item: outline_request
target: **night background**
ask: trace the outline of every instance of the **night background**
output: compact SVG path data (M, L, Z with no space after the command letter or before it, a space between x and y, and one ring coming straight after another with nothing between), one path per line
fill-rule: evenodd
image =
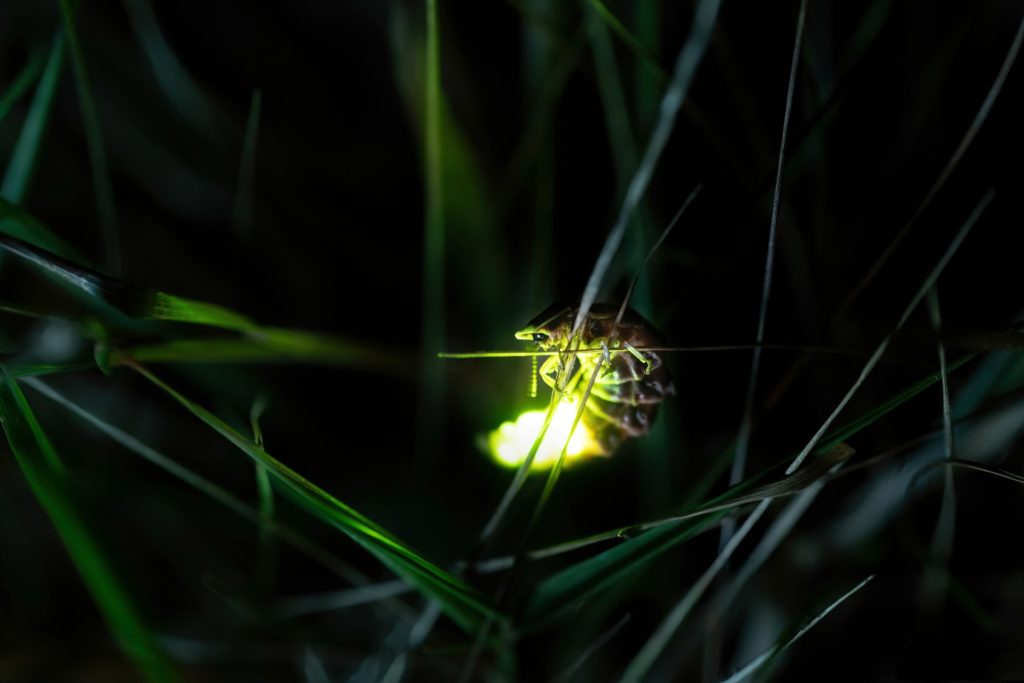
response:
M788 124L771 283L744 470L730 481L744 416L762 296L777 167L800 2L668 2L645 0L272 3L5 1L0 6L0 422L0 681L722 681L745 671L746 680L1024 679L1024 403L1022 227L1024 68L1018 61L1024 13L1018 2L807 2ZM528 357L438 358L438 353L529 351L514 333L554 301L577 305L638 169L652 173L596 298L618 306L639 272L630 303L660 333L675 386L647 437L626 440L611 456L529 474L485 544L479 541L517 475L486 453L487 434L526 410L545 410L552 392L542 383L532 399ZM796 481L784 470L830 419ZM672 130L657 159L645 155L658 122ZM682 218L643 266L658 237L698 186ZM661 108L665 92L686 85L679 112ZM642 529L640 525L698 510L705 514ZM840 442L855 453L830 471ZM676 69L680 52L700 59Z

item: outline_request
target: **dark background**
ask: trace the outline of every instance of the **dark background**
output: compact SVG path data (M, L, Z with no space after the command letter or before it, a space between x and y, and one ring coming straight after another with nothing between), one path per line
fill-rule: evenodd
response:
M629 121L610 137L599 83L610 75L596 64L585 27L588 4L440 2L446 207L444 349L421 348L424 215L422 141L423 7L417 3L153 3L153 18L196 89L162 85L141 3L81 3L77 26L111 164L126 280L227 306L268 324L328 332L396 351L412 365L440 350L519 350L511 333L554 300L577 301L617 211L633 163L614 154L615 144L643 152L659 87L636 52L611 34ZM1008 51L1022 16L1017 3L825 2L811 0L795 92L766 341L852 350L850 354L812 354L791 383L782 385L799 352L764 353L749 473L777 466L802 447L845 392L986 190L996 197L938 283L944 326L953 335L1006 331L1021 315L1021 65L1016 65L964 158L877 277L853 306L836 318L838 307L919 206L970 126ZM876 580L793 647L777 676L840 679L1023 676L1020 486L977 473L958 474L957 537L949 567L954 586L936 606L915 599L941 493L937 486L906 494L906 505L879 509L880 527L853 544L829 541L882 464L835 482L747 589L723 630L722 677L755 618L766 619L765 633L811 615L871 572ZM464 556L510 480L477 449L476 438L529 405L525 360L440 361L444 385L422 389L418 370L375 367L174 366L160 370L202 403L240 426L255 395L270 397L263 425L269 451L444 566ZM750 344L754 339L797 3L725 2L707 54L601 299L616 302L652 241L698 182L705 188L646 271L634 305L676 345ZM339 589L337 579L303 557L285 552L269 595L250 589L256 530L32 395L28 396L79 483L90 516L155 632L193 641L202 656L180 661L191 680L287 680L300 676L303 648L312 648L340 681L380 651L390 627L387 614L366 608L283 622L253 617L277 597ZM655 436L564 474L531 545L551 543L673 513L704 484L720 493L729 475L714 466L740 424L750 351L671 355L679 397L664 404ZM131 680L61 547L10 457L0 462L1 662L19 680L97 680L95 670ZM522 638L515 646L522 680L548 679L627 612L633 618L581 675L599 680L616 676L714 555L718 536L709 534L662 558L609 608ZM93 370L53 381L175 458L255 500L251 469L242 457L126 370L107 378ZM66 65L25 209L100 265L104 253L71 64ZM845 423L938 367L934 339L922 307L839 421ZM56 4L9 0L0 6L0 84L10 83L34 50L46 50L61 20ZM936 387L857 436L851 443L865 459L941 426L941 395ZM262 95L251 227L233 219L244 130L254 88ZM414 664L412 679L443 680L457 673L470 643L444 621ZM686 621L660 665L672 680L701 677L701 651L715 641L696 616ZM692 3L655 3L658 27L649 48L669 74L692 19ZM346 540L282 502L280 514L381 580L388 574ZM3 269L3 296L46 308L52 296ZM493 551L511 552L539 489L538 478ZM4 318L6 347L13 351L38 341L39 324ZM11 150L31 98L26 95L0 125L0 150ZM1020 472L1019 430L1007 428L994 463ZM432 437L417 428L417 396L443 399ZM525 570L518 594L577 555ZM634 31L638 3L617 2L609 9ZM986 397L985 406L1013 407L1021 392L1012 382L1006 395ZM953 396L979 366L976 362L951 377Z

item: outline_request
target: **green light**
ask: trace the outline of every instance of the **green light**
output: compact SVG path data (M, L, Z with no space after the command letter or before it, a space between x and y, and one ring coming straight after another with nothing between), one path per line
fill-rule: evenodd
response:
M542 470L551 468L557 460L568 438L564 467L587 457L607 454L584 423L580 421L570 438L570 432L577 413L577 402L564 400L557 405L549 428L531 466L531 470ZM493 459L500 465L510 468L518 467L526 458L543 425L546 411L525 411L513 422L505 422L487 435L487 445Z

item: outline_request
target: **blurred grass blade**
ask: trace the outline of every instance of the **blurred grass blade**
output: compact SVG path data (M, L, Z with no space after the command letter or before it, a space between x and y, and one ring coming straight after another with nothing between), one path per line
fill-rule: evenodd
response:
M543 580L527 601L524 618L532 623L541 622L571 607L585 598L601 591L639 569L667 550L715 525L737 506L752 501L747 498L788 495L802 489L808 482L796 479L798 486L794 486L792 475L766 487L754 495L739 497L735 495L749 488L750 479L714 498L696 506L688 513L678 517L646 524L628 526L592 537L593 542L619 537L628 539L623 543L577 563ZM820 450L839 456L842 452L834 449L852 436L941 380L939 372L928 375L906 389L888 398L866 413L823 438ZM968 354L951 363L947 371L952 372L975 358L978 354ZM836 461L825 461L831 468ZM807 466L817 469L817 464Z
M834 316L836 319L843 315L888 261L950 176L982 127L1002 89L1007 76L1017 57L1024 39L1024 16L1022 16L1017 31L1005 56L1002 65L969 127L940 174L910 218L899 231L838 308Z
M262 521L259 512L226 490L183 466L114 425L91 413L41 381L31 377L22 380L43 396L55 402L128 450L136 454L243 518L258 524ZM271 520L269 527L272 532L343 579L357 585L365 584L368 578L353 567L299 533L275 520ZM20 374L21 368L11 374Z
M207 410L183 396L142 367L132 363L131 367L167 393L194 415L246 454L255 462L264 466L286 493L311 513L342 531L372 554L387 567L419 589L424 594L438 601L446 614L467 631L473 631L485 617L499 617L483 596L460 580L421 557L383 528L299 475Z
M85 259L72 247L45 226L37 221L14 204L0 197L0 235L10 237L51 253L78 264L85 264ZM8 251L18 252L19 245L0 240L0 247ZM33 259L26 254L19 253L21 257L26 258L45 270L54 270L40 261Z
M272 535L275 513L275 501L269 473L263 464L254 463L256 481L259 500L260 529L259 536L259 554L256 574L257 585L269 592L273 584L277 566L276 547ZM254 444L261 449L265 449L260 419L268 404L266 396L260 396L254 401L250 411L250 422Z
M938 467L959 467L980 472L1001 478L1020 484L1024 484L1024 476L1019 475L1000 468L988 466L976 462L955 458L933 462L924 467L915 476L908 488L912 488L921 477L928 472Z
M647 73L655 79L660 86L669 81L669 75L658 61L655 55L640 38L629 31L624 25L601 0L588 0L596 14L633 53L638 63L643 66ZM644 4L654 4L649 2Z
M784 642L780 641L772 648L755 659L745 667L728 678L722 683L739 683L748 677L791 646L813 628L826 616L857 592L873 579L875 575L869 575L849 591L828 606L800 629L791 637Z
M1 124L14 105L28 89L33 82L37 79L43 67L43 60L42 53L34 50L25 65L9 86L0 95L0 122Z
M445 262L445 232L441 113L442 101L440 52L437 5L437 0L425 0L426 19L423 128L423 168L425 188L424 263L422 302L422 344L423 354L416 427L418 460L425 463L433 459L435 448L439 445L442 408L445 391L443 366L433 355L444 347L445 333L445 293L444 284Z
M216 119L214 107L203 94L200 87L187 71L172 49L161 29L149 0L124 0L124 5L138 39L160 87L177 110L196 127L209 135L216 135Z
M240 338L182 339L127 348L112 360L115 364L125 357L144 363L248 363L271 362L308 362L352 367L401 378L410 378L415 376L415 362L410 353L380 347L373 344L305 331L274 328L255 328Z
M256 323L244 316L231 310L211 303L183 298L163 292L155 292L148 309L141 317L148 319L185 322L240 331L256 329Z
M981 199L954 238L936 265L903 311L895 326L880 343L872 355L865 364L856 380L829 416L787 469L787 474L794 472L800 466L804 459L815 447L826 431L873 370L895 335L904 325L912 312L935 284L938 278L961 244L994 197L994 191L989 189Z
M65 60L65 40L63 32L58 31L54 37L46 65L15 146L0 188L0 196L13 203L21 203L27 191L37 160Z
M639 681L645 677L656 660L664 650L680 625L731 557L738 546L768 508L772 499L765 499L752 511L738 531L730 537L711 565L690 588L685 595L675 606L640 650L629 663L622 679L625 682Z
M411 590L407 582L400 580L393 580L344 590L290 597L279 600L272 611L276 618L286 619L344 609L377 602L404 594Z
M671 81L662 99L659 115L649 142L630 183L618 217L603 246L584 290L571 333L577 334L598 294L605 275L622 241L627 227L649 184L656 165L673 129L676 117L688 93L689 88L711 36L720 6L720 0L700 0L697 5L690 33L679 52Z
M634 51L637 61L634 68L634 96L637 125L639 130L647 130L654 119L660 90L668 80L667 72L662 79L652 74L646 60L641 59L640 52ZM649 0L634 4L634 22L637 40L649 53L655 61L660 72L662 68L657 58L660 46L660 35L662 23L662 8L660 0Z
M239 169L234 216L234 226L239 235L245 239L250 239L252 230L256 148L262 107L262 92L261 88L255 88L252 92Z
M4 367L0 396L0 419L12 451L35 496L53 524L65 548L122 649L131 657L145 678L151 681L172 681L176 677L139 618L126 593L112 572L105 557L73 505L62 465L56 452L41 428L16 382Z
M697 519L669 523L636 536L593 557L584 560L543 580L528 599L524 612L524 621L530 623L540 623L570 608L587 597L602 591L642 568L647 563L671 548L714 526L728 514L728 510L722 510Z
M79 102L88 151L99 218L102 229L106 258L105 264L108 271L117 277L121 273L119 234L111 177L102 132L85 65L82 49L77 35L75 11L71 0L58 0L70 49L72 65L75 73Z
M946 459L955 458L955 445L952 420L946 353L946 349L941 337L942 333L941 310L936 286L928 291L926 302L932 327L939 339L936 345L941 377L944 448ZM948 468L945 472L942 502L932 538L932 552L934 557L944 560L951 557L955 530L956 510L955 486L952 469Z

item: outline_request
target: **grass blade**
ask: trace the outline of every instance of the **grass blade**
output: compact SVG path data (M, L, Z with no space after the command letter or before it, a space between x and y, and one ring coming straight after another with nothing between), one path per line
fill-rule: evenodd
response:
M979 109L967 130L937 179L910 218L837 309L834 318L839 318L853 303L886 263L912 228L952 173L980 130L1000 93L1007 76L1017 57L1024 39L1024 15L998 72Z
M904 310L894 328L885 337L863 367L857 379L837 406L789 467L786 474L796 470L810 451L814 449L824 433L860 387L877 364L894 336L902 327L913 311L933 286L944 269L994 196L994 192L990 189L978 203L937 264L926 278L923 284Z
M669 76L657 59L655 55L640 38L629 31L625 26L610 10L601 0L589 0L590 5L594 10L596 14L633 53L637 60L638 64L642 65L647 73L656 80L659 85L669 82Z
M622 241L626 229L650 182L655 167L673 129L676 117L681 107L708 43L717 17L720 0L700 0L695 11L692 28L678 55L672 79L662 99L658 118L648 144L630 183L618 217L607 238L584 290L570 336L576 336L597 296L605 275Z
M85 263L85 259L73 248L46 227L6 199L0 197L0 235L34 246L68 260L80 264ZM35 259L19 249L19 244L0 237L0 247L29 260L44 270L54 271L53 267L49 267L40 259Z
M785 153L797 72L806 18L807 0L801 0L797 21L796 33L793 46L777 165L771 209L770 223L759 313L755 344L763 344L767 313L773 276L777 227L781 203L780 199L785 165ZM729 483L736 484L743 478L753 421L753 409L762 351L759 345L753 352L745 401ZM723 543L728 535L728 526L723 536Z
M58 31L53 40L45 68L19 135L0 189L0 196L14 203L22 202L28 188L37 160L65 60L65 41L64 34Z
M426 38L425 42L423 168L425 184L424 263L422 313L423 317L422 330L423 358L417 421L417 447L421 450L420 461L439 443L439 430L444 383L443 366L432 355L444 347L445 331L444 281L445 265L445 231L441 116L442 112L441 72L437 6L437 0L425 0L426 18Z
M35 51L11 84L0 95L0 124L14 105L28 89L38 76L43 66L42 56L40 52Z
M251 236L252 227L256 148L262 107L262 92L261 88L255 88L252 94L245 132L238 177L235 209L233 218L236 231L246 240Z
M122 649L131 657L144 677L151 681L172 681L176 677L137 614L127 594L113 573L104 555L72 503L63 466L55 450L44 433L16 382L4 367L0 398L0 419L12 451L34 494L53 524L65 548Z
M176 391L141 366L129 363L133 369L167 393L190 412L246 454L255 462L263 465L287 494L317 517L333 525L366 549L391 570L418 588L421 592L438 601L446 614L467 631L473 631L485 617L494 618L499 617L483 596L460 580L417 554L382 527L326 492L279 461L213 414Z
M825 617L862 588L873 579L875 575L869 575L849 591L830 604L810 621L798 630L796 634L784 642L779 642L772 648L755 659L741 670L726 679L723 683L738 683L748 677L791 646L821 621Z
M30 377L22 380L36 391L69 411L117 443L178 479L243 518L258 524L262 523L261 513L226 490L176 462L114 425L91 413L38 379ZM269 529L283 540L330 570L344 580L360 586L368 582L367 577L353 567L292 529L275 520L270 520ZM18 375L20 369L11 372Z
M768 508L772 499L768 498L761 502L750 514L740 529L730 537L711 565L691 587L680 601L674 607L641 649L630 662L621 680L631 682L641 680L647 674L657 658L665 648L679 626L726 564L738 546Z
M645 525L625 527L593 536L593 542L626 537L626 541L546 578L529 598L524 614L526 622L537 623L548 619L638 570L670 548L718 524L732 509L746 501L735 495L748 489L749 477L745 482L708 501L694 506L699 517L687 514ZM941 380L940 373L936 372L923 378L906 389L881 402L873 409L821 439L821 450L829 451ZM761 494L776 497L794 492L799 489L788 487L788 479L783 479ZM978 354L968 354L950 363L948 371L952 372L975 358Z
M70 0L59 0L60 7L71 55L71 60L76 79L79 101L88 150L99 217L102 229L106 255L105 265L111 274L120 275L121 270L118 225L109 166L100 123L86 69L84 58L75 23L75 11Z
M195 80L188 72L168 42L158 22L151 3L147 0L124 0L124 5L139 42L150 64L158 84L174 107L198 129L210 135L217 135L216 111Z
M328 364L355 368L403 378L415 377L415 363L411 353L383 348L374 344L305 331L263 327L255 327L239 338L197 339L184 339L127 348L111 359L114 364L127 357L143 363L225 363L300 362Z
M941 312L936 286L928 291L927 305L933 329L939 337L937 344L939 367L942 383L944 451L947 459L955 459L955 447L952 420L945 344L941 340L942 327ZM945 470L943 498L932 541L932 552L936 558L947 559L952 553L956 513L956 499L952 468Z

